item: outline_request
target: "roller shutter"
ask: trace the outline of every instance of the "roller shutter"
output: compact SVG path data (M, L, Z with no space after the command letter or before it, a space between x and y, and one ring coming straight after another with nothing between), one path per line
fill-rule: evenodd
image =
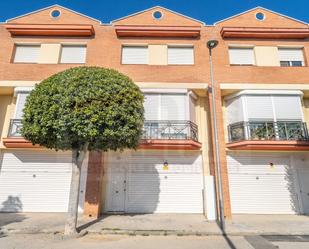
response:
M132 213L203 213L202 183L202 162L200 152L179 152L145 151L143 152L132 152L125 155L109 155L107 161L107 172L114 171L121 172L115 164L122 163L125 169L123 172L126 178L120 178L126 182L118 184L126 190L123 196L124 202L117 200L117 206L120 203L124 205L123 212ZM110 186L119 179L119 174L115 173L116 177L108 173L107 196L105 211L122 211L118 209L115 210L112 203L112 199L118 194L122 195L119 190L113 191ZM164 168L164 162L168 162L168 169Z
M231 200L232 213L239 214L294 214L298 212L299 208L299 204L295 187L298 183L293 169L290 165L290 157L287 155L276 153L230 153L227 157L229 177L230 194Z
M0 211L5 212L67 212L71 175L71 153L57 152L45 150L36 151L32 150L14 150L3 152L0 156ZM84 197L86 174L87 168L85 163L82 170L81 192L79 205L82 209Z

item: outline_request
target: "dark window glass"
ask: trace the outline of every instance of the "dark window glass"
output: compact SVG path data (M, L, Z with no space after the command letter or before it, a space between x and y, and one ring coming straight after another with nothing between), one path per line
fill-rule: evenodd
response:
M290 65L289 61L280 61L280 66L283 67L289 67Z
M291 62L293 67L301 67L302 65L302 61L293 61Z

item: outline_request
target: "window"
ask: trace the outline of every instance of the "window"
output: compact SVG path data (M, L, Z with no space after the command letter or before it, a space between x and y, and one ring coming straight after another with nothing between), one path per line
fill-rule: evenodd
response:
M169 120L173 121L178 120L187 120L187 95L178 93L161 94L155 93L146 93L145 96L144 109L145 107L145 120Z
M230 64L233 65L254 65L255 63L254 52L253 48L229 48L229 54Z
M85 63L86 61L86 46L84 45L62 45L60 63Z
M278 50L279 54L280 66L283 67L299 67L304 66L304 60L303 49L301 48L279 48Z
M37 63L39 58L40 49L40 45L16 45L15 49L14 62L15 63Z
M194 63L194 50L193 46L183 46L185 47L177 46L169 46L168 49L168 64L171 65L193 65Z
M26 101L26 99L29 94L29 92L21 92L17 94L17 99L15 113L14 118L17 119L22 119L24 106Z
M122 64L148 64L149 62L148 56L149 58L148 46L123 46L122 49Z
M303 120L303 117L301 103L301 93L289 92L288 91L271 94L254 93L254 91L251 93L246 93L243 95L227 100L227 106L228 124L232 123L244 121L290 121ZM234 116L238 116L237 120ZM242 113L240 115L236 113Z
M227 100L227 118L229 133L229 141L250 140L303 140L308 138L306 126L303 122L303 114L301 102L301 91L277 91L269 94L262 90L260 91L246 91L241 95Z

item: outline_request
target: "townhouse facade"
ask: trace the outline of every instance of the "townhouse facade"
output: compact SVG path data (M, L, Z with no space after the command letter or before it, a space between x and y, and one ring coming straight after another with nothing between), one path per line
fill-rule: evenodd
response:
M10 20L0 25L0 116L0 212L65 212L67 208L71 174L71 153L51 151L31 144L20 135L22 112L26 97L36 84L53 74L74 66L99 66L113 68L131 77L145 95L145 116L144 133L137 151L111 152L89 152L82 169L79 209L87 216L97 217L104 213L204 213L208 219L216 219L217 202L218 174L222 177L224 211L226 218L236 214L309 214L309 208L309 138L307 128L309 120L309 83L307 58L309 51L309 29L308 24L262 8L256 8L219 22L211 26L194 19L161 7L155 7L103 24L97 20L58 5L54 5ZM209 52L206 43L212 39L219 40L218 46L213 50L213 59L216 94L216 106L220 151L221 172L217 172L215 165L213 117L211 100Z

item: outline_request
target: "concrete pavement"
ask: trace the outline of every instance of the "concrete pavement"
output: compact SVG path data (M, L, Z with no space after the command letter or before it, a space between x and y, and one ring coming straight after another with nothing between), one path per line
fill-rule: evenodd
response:
M59 234L56 235L43 233L44 234L9 234L3 237L0 236L0 248L7 249L84 249L155 249L159 248L178 249L253 249L272 249L276 248L285 249L305 249L309 248L309 241L303 242L297 242L297 240L291 240L288 238L276 242L264 241L258 236L253 236L249 239L245 236L229 236L227 237L221 236L145 236L111 235L93 234L89 234L81 238L65 239Z
M113 215L105 216L100 219L96 220L80 217L78 223L80 230L86 230L91 233L118 234L151 235L221 235L222 233L216 222L208 222L202 215L182 214L145 214L141 215ZM232 220L227 222L227 233L230 235L309 235L309 217L305 216L287 215L234 215ZM0 229L5 233L63 233L66 214L62 213L0 213Z
M11 234L6 237L0 238L0 248L11 249L92 249L156 249L160 248L177 249L214 249L212 248L221 249L231 249L230 244L221 236L209 236L205 237L189 236L182 237L176 236L135 236L113 235L105 235L91 234L81 238L68 240L59 238L59 237L48 234L43 234L37 235L33 234L27 235L15 234ZM231 242L236 249L255 249L242 237L236 237L231 237Z

